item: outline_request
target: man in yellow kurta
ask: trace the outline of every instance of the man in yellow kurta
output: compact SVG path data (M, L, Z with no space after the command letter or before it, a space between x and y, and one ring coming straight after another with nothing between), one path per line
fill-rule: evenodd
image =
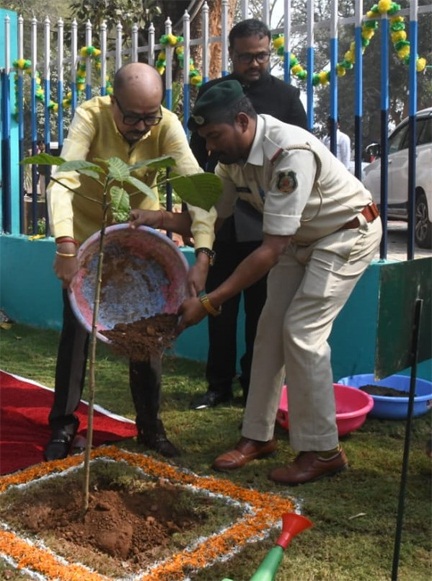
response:
M182 125L175 114L162 107L163 87L159 73L151 66L141 63L131 63L118 70L114 79L112 96L95 97L82 104L76 111L60 156L67 160L91 159L117 157L129 164L166 155L175 158L177 174L186 175L202 171L191 152ZM52 434L44 453L46 460L65 458L70 452L79 422L74 414L79 403L83 389L88 348L88 334L75 317L70 306L67 290L78 268L76 256L78 245L102 227L102 205L88 199L102 199L103 190L88 177L71 172L62 174L57 172L55 177L74 191L52 182L48 190L48 202L51 230L56 242L55 273L63 284L63 326L58 353L55 382L55 396L49 419ZM129 369L130 385L137 415L138 442L168 457L176 456L180 452L168 439L159 415L161 378L161 358L155 357L147 362L130 362ZM189 272L188 286L192 296L196 296L204 287L209 265L214 237L215 210L208 212L190 205L189 210L192 217L192 228L196 250L196 262ZM130 196L131 207L155 210L159 208L156 184L156 171L144 168L137 176L156 191L156 201L141 193Z

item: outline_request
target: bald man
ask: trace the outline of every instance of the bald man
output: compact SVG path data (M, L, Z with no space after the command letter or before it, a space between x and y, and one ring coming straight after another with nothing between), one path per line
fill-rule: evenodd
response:
M78 107L65 140L61 155L66 160L92 160L98 158L118 157L130 165L146 159L152 159L164 155L172 156L176 162L176 172L184 176L202 171L190 150L183 128L176 115L163 107L163 85L159 73L151 66L141 63L131 63L120 68L115 75L112 95L92 98ZM102 227L102 207L87 198L102 200L103 189L88 177L72 172L62 174L57 172L54 176L70 189L52 182L47 192L51 232L56 240L55 273L63 284L63 325L57 357L54 403L49 416L49 423L52 433L44 452L45 460L62 459L70 453L79 424L75 413L82 395L87 360L89 335L75 317L71 309L67 290L78 268L76 256L78 245ZM161 357L154 357L151 361L129 363L129 381L136 413L137 441L146 449L151 449L167 457L177 456L180 452L168 439L159 415L161 384ZM209 212L189 206L193 221L191 229L196 245L196 262L189 272L189 290L193 296L204 288L210 261L214 234L215 211ZM158 191L156 185L156 171L144 169L136 174L156 193L156 201L140 192L129 199L133 208L159 210Z

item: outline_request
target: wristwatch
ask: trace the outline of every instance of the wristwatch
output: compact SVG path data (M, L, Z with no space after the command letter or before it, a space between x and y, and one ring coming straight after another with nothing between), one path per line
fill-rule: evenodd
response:
M197 257L199 253L203 253L209 257L209 262L210 266L213 266L215 261L216 255L216 253L212 250L208 248L202 247L201 248L197 248L195 251L195 256Z

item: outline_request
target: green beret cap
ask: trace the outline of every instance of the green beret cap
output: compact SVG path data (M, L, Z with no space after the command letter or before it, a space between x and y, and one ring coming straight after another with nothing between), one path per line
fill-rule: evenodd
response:
M236 80L229 80L217 83L205 92L196 102L188 121L188 126L189 130L194 131L211 122L217 122L220 112L245 97L241 84Z

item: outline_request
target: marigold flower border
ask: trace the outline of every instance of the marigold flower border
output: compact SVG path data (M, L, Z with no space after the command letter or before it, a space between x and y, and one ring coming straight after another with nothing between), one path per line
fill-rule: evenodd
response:
M229 558L246 543L265 537L272 528L280 524L283 513L293 512L295 507L292 499L241 487L227 480L204 476L199 476L193 473L144 455L125 451L113 446L96 448L91 454L92 460L106 457L115 461L123 461L131 466L139 468L145 473L154 477L166 479L173 483L192 487L230 498L240 503L247 505L249 509L240 520L220 532L194 543L192 547L173 555L169 559L155 564L148 570L137 575L140 581L171 581L184 579L191 570L197 570L210 566L219 560ZM54 554L42 545L20 537L6 528L0 528L0 554L13 560L19 569L25 568L42 575L48 580L77 581L84 578L88 581L100 581L108 579L99 573L92 571L83 565L69 563ZM0 478L0 494L5 492L9 487L27 484L44 477L59 474L68 469L78 467L83 461L83 455L76 455L62 460L39 464L22 471Z

